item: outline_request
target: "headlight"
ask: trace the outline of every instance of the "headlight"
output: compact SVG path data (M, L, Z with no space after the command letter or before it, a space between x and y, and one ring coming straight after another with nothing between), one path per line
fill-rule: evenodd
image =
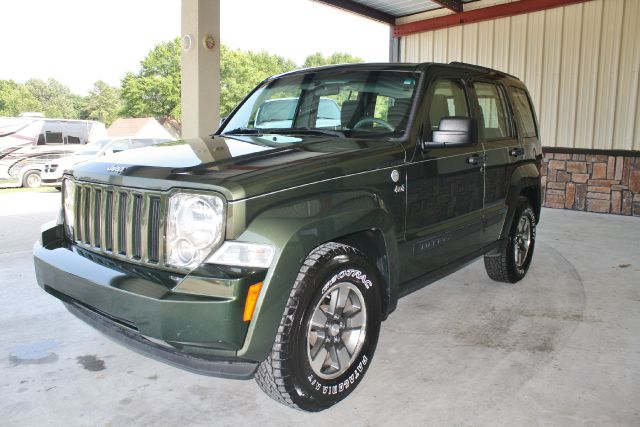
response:
M69 239L73 240L74 231L75 225L75 185L73 181L67 178L65 178L62 183L63 195L64 219L64 227L66 235Z
M167 264L174 267L183 268L193 268L202 263L213 247L223 239L224 205L220 197L209 195L199 195L183 193L177 193L170 197L169 202L167 221Z

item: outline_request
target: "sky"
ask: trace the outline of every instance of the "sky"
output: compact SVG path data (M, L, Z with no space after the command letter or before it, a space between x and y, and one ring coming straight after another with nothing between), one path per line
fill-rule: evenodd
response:
M180 35L180 0L17 0L1 2L0 11L3 18L0 27L0 79L11 79L22 82L32 78L55 78L72 89L77 94L85 95L98 79L118 87L126 71L138 72L141 59L159 42L170 40ZM387 62L388 56L389 26L308 0L221 0L221 41L232 48L257 51L263 50L289 58L301 65L306 56L319 51L326 55L339 51L363 58L366 62Z

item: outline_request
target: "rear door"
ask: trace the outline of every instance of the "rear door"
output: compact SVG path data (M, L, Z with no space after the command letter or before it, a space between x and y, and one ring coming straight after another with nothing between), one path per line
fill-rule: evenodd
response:
M401 270L401 280L405 282L435 270L478 249L482 242L483 176L482 162L477 161L483 154L482 146L478 144L470 147L433 148L425 151L419 148L413 161L407 167L407 187L406 244L403 250L403 260L407 261ZM469 88L463 74L436 79L427 93L429 104L428 114L423 123L425 127L422 138L430 142L433 130L438 129L442 117L470 117Z
M506 201L512 172L517 162L522 159L524 152L517 137L515 127L511 120L512 116L505 89L499 81L487 80L477 80L472 83L475 102L480 116L478 119L479 137L485 152L484 236L484 244L488 244L498 239L507 213L507 206Z

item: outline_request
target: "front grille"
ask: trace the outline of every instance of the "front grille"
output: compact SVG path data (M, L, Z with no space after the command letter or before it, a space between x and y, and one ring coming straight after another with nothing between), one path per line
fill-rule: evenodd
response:
M73 240L83 248L109 256L120 258L135 263L164 267L163 248L161 244L164 240L164 228L162 212L164 208L162 194L122 187L98 184L89 184L76 182L75 203L75 226Z

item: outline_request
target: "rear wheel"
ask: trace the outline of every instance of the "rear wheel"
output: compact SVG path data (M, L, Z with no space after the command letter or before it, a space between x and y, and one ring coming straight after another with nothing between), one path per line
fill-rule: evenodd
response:
M377 272L359 251L352 247L336 243L327 243L317 248L307 257L290 294L271 353L260 365L256 374L256 382L270 397L283 404L307 411L321 411L344 399L360 382L371 362L377 342L381 319L380 284Z
M515 212L510 232L507 243L501 253L497 255L485 255L484 260L485 266L487 273L491 279L502 282L514 283L522 279L526 274L530 265L534 250L536 234L536 220L534 211L528 199L524 197L520 197Z
M30 188L37 188L41 186L42 182L41 176L39 171L35 170L31 170L26 172L23 177L22 182L23 187Z

